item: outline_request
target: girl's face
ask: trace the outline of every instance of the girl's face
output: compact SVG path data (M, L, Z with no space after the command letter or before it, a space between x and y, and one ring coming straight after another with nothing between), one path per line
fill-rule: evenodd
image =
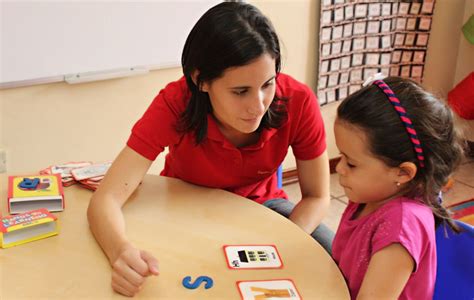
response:
M336 170L339 175L339 183L344 189L346 196L352 201L358 203L365 203L375 205L382 204L384 200L388 200L398 193L400 189L397 185L397 175L400 169L387 166L383 161L375 157L369 150L367 137L364 131L341 120L337 119L334 126L336 144L342 156L341 161L336 165Z
M268 54L264 54L250 63L243 66L233 67L226 69L221 77L209 83L203 83L202 90L208 93L213 110L213 115L217 120L221 130L225 136L242 137L250 134L256 131L263 117L270 105L275 95L275 60Z

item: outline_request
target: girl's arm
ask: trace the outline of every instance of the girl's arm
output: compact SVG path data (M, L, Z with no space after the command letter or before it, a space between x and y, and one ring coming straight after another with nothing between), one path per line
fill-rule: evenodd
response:
M307 232L311 234L314 230L321 222L327 211L330 204L329 179L329 165L327 152L325 151L317 158L310 160L296 160L299 182L302 195L302 199L295 207L289 218L291 220Z
M415 263L412 257L406 249L400 244L396 243L388 246L375 253L370 260L368 268L357 296L357 300L374 299L398 299L415 267Z
M126 146L114 161L98 189L93 195L89 205L87 215L92 233L107 256L112 267L112 286L115 291L131 297L137 293L147 276L153 274L158 274L158 264L156 259L147 252L137 249L129 242L125 234L125 224L121 208L141 181L153 162L143 157L130 148Z

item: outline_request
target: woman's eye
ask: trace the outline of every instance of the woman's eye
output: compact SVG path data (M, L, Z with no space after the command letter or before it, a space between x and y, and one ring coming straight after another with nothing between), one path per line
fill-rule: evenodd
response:
M267 82L266 85L265 83L263 87L266 88L272 86L274 82L273 81L269 81L271 82Z
M247 91L248 90L237 90L232 92L235 93L233 94L240 96L244 95Z
M348 163L347 164L349 168L355 168L355 165Z

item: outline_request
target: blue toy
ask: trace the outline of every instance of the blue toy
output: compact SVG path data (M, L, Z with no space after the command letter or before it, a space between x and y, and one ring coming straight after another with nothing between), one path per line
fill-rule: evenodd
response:
M36 189L40 181L39 178L29 179L31 178L23 178L23 180L19 185L20 188L23 189Z
M199 276L194 283L191 283L191 276L186 276L183 280L182 282L183 286L189 289L194 289L198 288L201 284L202 282L206 282L205 287L205 289L208 289L213 287L213 279L207 276Z

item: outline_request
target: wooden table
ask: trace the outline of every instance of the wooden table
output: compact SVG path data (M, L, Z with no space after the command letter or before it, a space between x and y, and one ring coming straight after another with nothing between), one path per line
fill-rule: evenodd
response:
M303 299L349 299L349 293L339 269L322 247L290 221L274 212L254 202L225 191L200 187L185 183L179 180L157 176L147 175L124 209L128 236L135 246L153 253L160 261L160 276L149 278L136 299L241 299L235 283L240 280L252 280L289 278L293 280ZM76 186L65 188L66 208L64 212L56 213L61 223L60 235L6 249L0 249L0 300L22 299L105 299L124 298L111 290L111 273L107 259L89 231L86 212L92 192ZM284 264L283 269L263 270L230 270L226 264L222 246L228 244L276 244ZM208 275L214 279L214 287L207 290L202 287L192 290L182 287L182 279L189 275L195 280L199 275ZM6 195L6 176L1 178L1 212L7 214Z

